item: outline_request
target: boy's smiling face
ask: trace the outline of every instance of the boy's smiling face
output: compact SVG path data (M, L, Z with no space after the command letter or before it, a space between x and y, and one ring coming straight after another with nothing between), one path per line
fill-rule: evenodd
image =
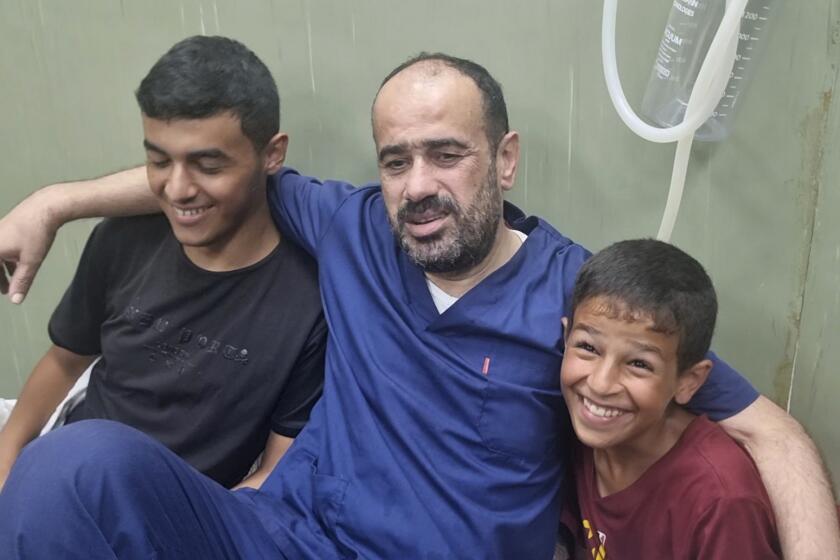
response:
M703 382L692 375L678 375L678 356L679 334L656 331L651 316L623 313L621 303L599 296L583 301L577 308L571 325L566 324L566 347L561 372L563 391L575 430L580 440L590 447L601 449L617 446L645 449L655 445L665 426L667 408L673 399L683 405Z

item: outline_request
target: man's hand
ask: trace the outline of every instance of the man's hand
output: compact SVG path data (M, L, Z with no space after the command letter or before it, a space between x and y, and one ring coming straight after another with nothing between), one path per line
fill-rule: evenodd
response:
M17 205L7 216L0 219L0 293L8 295L12 303L19 304L25 298L42 263L54 240L58 226L52 222L48 206L44 204L38 192Z

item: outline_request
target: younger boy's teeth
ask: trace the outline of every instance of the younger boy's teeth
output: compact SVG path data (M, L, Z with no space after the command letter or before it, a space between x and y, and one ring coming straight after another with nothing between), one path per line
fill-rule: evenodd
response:
M625 413L619 409L603 407L596 404L585 397L581 398L585 407L589 412L596 416L608 418L616 417Z

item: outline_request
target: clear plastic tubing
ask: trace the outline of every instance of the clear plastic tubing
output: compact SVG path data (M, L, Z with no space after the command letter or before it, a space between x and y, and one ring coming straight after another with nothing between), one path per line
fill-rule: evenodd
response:
M664 128L649 125L637 116L629 104L621 86L617 67L615 41L616 31L617 0L605 0L604 5L602 33L602 58L606 82L611 99L622 121L639 136L650 141L660 143L678 142L675 157L668 197L657 237L665 242L670 240L681 202L694 133L713 113L724 94L735 61L740 25L748 0L727 0L724 15L699 72L690 96L683 121L675 126Z
M615 40L616 32L617 0L605 0L604 4L602 34L602 57L605 77L609 94L620 117L626 125L638 135L650 141L660 143L670 143L692 134L709 118L723 96L734 64L741 20L748 0L727 0L727 5L720 25L698 74L683 121L679 124L671 127L662 128L646 124L631 108L622 89L617 67Z

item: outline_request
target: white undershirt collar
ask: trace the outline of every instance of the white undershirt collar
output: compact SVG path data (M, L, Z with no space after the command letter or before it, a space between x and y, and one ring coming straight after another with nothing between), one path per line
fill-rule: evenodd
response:
M447 293L431 281L427 275L426 282L431 296L439 314L442 314L457 301L460 299ZM524 243L527 238L526 234L518 230L512 229L512 230L520 239Z

